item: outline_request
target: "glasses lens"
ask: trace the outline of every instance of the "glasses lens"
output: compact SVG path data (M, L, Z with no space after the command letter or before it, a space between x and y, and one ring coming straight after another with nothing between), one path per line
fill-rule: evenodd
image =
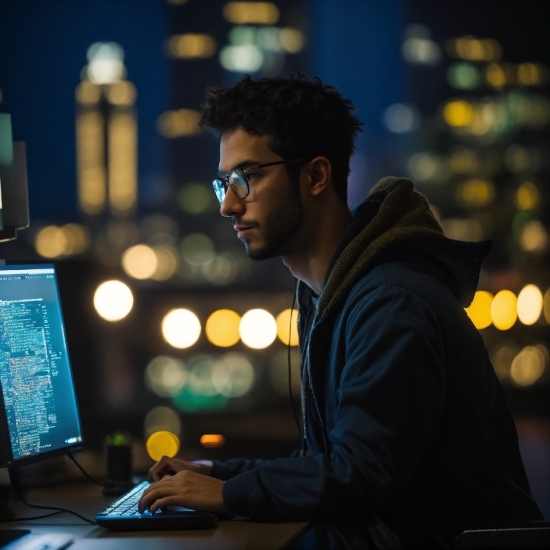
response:
M241 170L235 170L230 174L228 183L239 198L245 198L248 194L248 185L246 181L245 177Z
M215 179L212 183L213 188L218 199L220 203L224 201L223 200L225 196L225 189L223 180L219 179Z

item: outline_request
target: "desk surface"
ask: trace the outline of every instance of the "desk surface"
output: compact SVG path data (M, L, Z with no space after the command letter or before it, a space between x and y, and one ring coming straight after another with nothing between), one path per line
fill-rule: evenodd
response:
M72 535L75 541L69 550L119 550L129 548L144 550L225 550L274 550L288 547L307 530L308 523L257 523L233 520L220 520L216 528L205 530L154 531L114 532L95 525L89 525L68 513L41 520L23 521L2 524L1 528L31 529L32 533L62 532ZM49 506L58 506L72 510L92 520L96 513L113 501L115 497L106 497L102 495L101 488L88 484L73 483L50 487L43 487L25 490L25 498L30 504ZM26 507L21 501L10 501L17 518L40 515L49 511Z

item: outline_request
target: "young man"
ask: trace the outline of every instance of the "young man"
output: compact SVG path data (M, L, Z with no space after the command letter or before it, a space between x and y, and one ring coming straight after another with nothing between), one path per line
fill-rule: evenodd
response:
M229 217L250 259L264 259L278 255L297 279L302 367L302 404L305 451L302 456L262 462L241 459L220 463L190 463L165 457L150 470L155 482L144 495L141 505L151 509L176 504L217 513L233 513L259 520L278 521L306 520L329 526L338 544L356 548L446 547L462 530L518 526L542 517L531 497L519 452L515 426L481 338L464 311L476 291L480 266L491 244L458 242L446 238L427 202L405 178L384 178L352 216L345 200L349 162L361 124L353 114L353 105L320 80L298 75L287 78L253 80L246 75L231 89L208 88L200 124L221 137L219 176L213 183L224 216Z

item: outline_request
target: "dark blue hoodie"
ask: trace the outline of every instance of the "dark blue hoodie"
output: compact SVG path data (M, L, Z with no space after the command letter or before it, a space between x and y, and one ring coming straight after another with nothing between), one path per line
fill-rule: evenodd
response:
M542 517L531 496L519 452L515 425L481 337L464 312L476 290L481 264L491 243L466 243L447 239L425 200L406 179L384 178L357 212L354 222L343 237L331 263L321 294L316 299L307 285L299 284L300 342L302 353L302 398L305 440L309 456L277 459L266 463L238 460L214 464L213 476L228 480L222 495L230 511L259 520L304 520L334 524L350 543L363 544L371 538L366 525L369 518L377 517L397 535L405 547L420 548L448 545L462 530L518 526Z

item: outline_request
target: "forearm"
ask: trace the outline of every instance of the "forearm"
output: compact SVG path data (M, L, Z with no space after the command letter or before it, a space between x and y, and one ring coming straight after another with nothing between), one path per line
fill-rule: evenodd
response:
M265 463L266 462L262 460L232 459L224 462L218 461L213 461L210 476L225 481L245 472L247 472Z

